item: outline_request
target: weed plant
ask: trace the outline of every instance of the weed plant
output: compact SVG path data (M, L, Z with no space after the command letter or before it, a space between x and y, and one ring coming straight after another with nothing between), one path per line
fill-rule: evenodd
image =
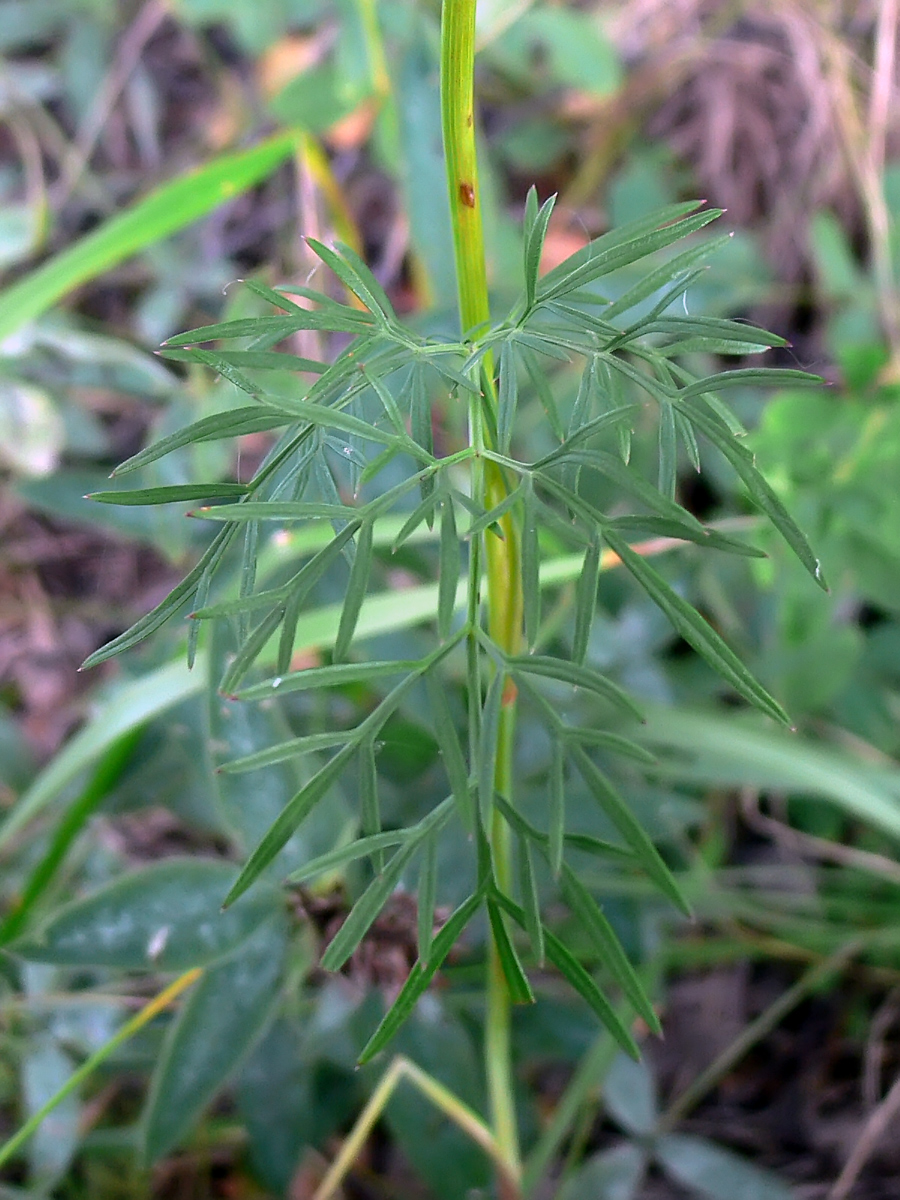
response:
M695 201L677 204L608 232L541 276L542 247L555 202L529 191L524 214L523 289L512 309L499 319L491 312L486 280L473 104L474 0L445 0L442 29L442 117L459 298L459 332L420 335L400 319L375 276L350 246L306 240L323 265L312 286L245 284L272 312L198 328L168 340L163 356L212 369L246 395L246 403L173 432L118 466L117 481L179 449L259 432L276 438L248 483L203 482L97 493L93 500L120 505L194 504L190 514L217 529L195 567L159 606L87 660L91 667L136 646L176 614L190 612L189 661L212 624L219 700L226 713L308 694L364 688L378 697L364 718L254 748L220 766L227 777L300 761L305 781L262 831L255 813L240 816L255 842L236 880L227 863L173 860L59 911L16 947L25 958L62 964L186 971L161 1000L194 985L155 1071L144 1126L144 1155L152 1161L176 1145L186 1113L196 1113L266 1021L293 949L284 898L355 863L369 866L368 881L325 950L320 967L337 973L352 960L401 883L416 878L416 962L361 1052L361 1064L388 1048L469 927L484 928L488 947L483 1050L491 1116L486 1122L407 1059L397 1059L317 1196L331 1196L396 1082L410 1077L490 1152L504 1198L523 1195L523 1175L511 1069L510 1007L534 1002L533 967L548 965L578 993L626 1053L637 1058L632 1016L659 1033L657 1012L609 920L571 860L574 852L643 876L678 910L690 910L667 862L610 778L610 757L647 762L647 751L628 731L641 709L587 657L603 555L613 556L739 699L784 724L789 718L712 626L635 547L635 538L672 539L743 557L761 554L743 538L704 525L677 499L676 468L681 453L700 471L702 450L723 456L814 580L823 586L818 560L743 444L741 424L721 397L730 387L815 384L802 371L741 368L698 378L686 365L698 354L745 357L784 342L743 322L688 315L677 306L722 239L690 239L722 214ZM415 658L367 655L369 600L396 555L432 527L437 531L433 587L416 593L432 635ZM428 722L442 758L446 798L399 825L384 820L377 760L386 728L410 702ZM296 857L296 835L346 778L354 778L359 809L352 836L309 860ZM543 727L551 750L539 823L517 805L516 722L522 712ZM324 589L341 594L337 634L324 660L312 665L296 662L298 622ZM544 548L552 542L577 557L573 619L548 621L541 596L554 582L544 567ZM258 585L258 559L273 528L313 530L301 564L280 580ZM567 793L578 777L618 836L613 842L578 831L567 818ZM519 454L518 399L525 386L541 397L545 453L531 460ZM455 839L468 853L466 892L448 913L439 908L444 843ZM630 457L632 431L651 407L658 426L656 479L651 480ZM602 970L599 979L555 928L550 909L563 901ZM293 335L310 329L341 348L329 364L293 355L281 348ZM139 923L102 942L112 910L150 912L158 927L149 946ZM575 400L560 405L550 383L555 363L583 364ZM435 435L437 411L465 413L465 443L449 448ZM603 294L606 277L647 260L643 276L613 301ZM296 371L295 390L267 389L266 372ZM213 898L223 900L226 912L212 925L205 918ZM231 994L229 1011L213 1013L213 999ZM588 696L590 720L571 719Z

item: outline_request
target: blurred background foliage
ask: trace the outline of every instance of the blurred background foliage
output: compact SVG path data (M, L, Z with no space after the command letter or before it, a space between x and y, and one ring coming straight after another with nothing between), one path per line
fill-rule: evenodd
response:
M701 518L753 529L768 559L663 553L665 575L717 626L792 715L797 731L785 735L743 712L652 606L610 570L604 574L589 656L647 704L644 738L657 765L619 774L636 811L678 867L699 919L686 925L632 879L584 861L584 873L653 990L668 1034L639 1068L616 1058L585 1016L560 996L516 1016L516 1071L534 1181L553 1179L536 1195L652 1200L682 1196L877 1200L898 1194L900 1151L879 1133L900 1106L900 505L900 309L897 291L900 197L896 0L485 0L479 10L478 92L490 282L499 307L520 288L520 216L528 185L560 196L544 255L548 268L603 229L697 193L726 208L731 236L682 298L686 313L752 319L790 340L765 361L819 372L827 383L801 392L734 392L757 461L815 547L832 590L820 594L757 519L729 471L710 460L702 484L684 461L679 496ZM174 622L119 662L79 677L79 662L158 601L202 551L207 535L176 508L114 508L85 501L120 460L184 424L240 405L230 382L153 356L161 340L187 327L263 311L239 279L302 283L316 267L302 237L340 238L363 253L399 310L420 330L454 327L455 286L440 142L436 3L414 0L0 0L0 472L0 799L4 944L70 899L109 883L138 923L147 863L189 856L206 865L251 844L304 778L302 761L251 775L214 775L211 767L290 733L347 724L373 702L366 689L297 697L251 713L205 694L227 645L205 643L192 675L182 668L185 622ZM0 1184L0 1196L304 1198L378 1076L352 1067L382 1002L410 966L409 916L399 901L342 978L316 973L319 940L366 879L351 865L297 898L296 936L272 1003L260 1002L181 1106L173 1091L174 1132L151 1126L164 1156L144 1167L146 1078L168 1035L165 1017L116 1053L85 1093L62 1104ZM85 1056L109 1038L152 981L130 950L102 967L0 959L0 1114L7 1130L42 1105ZM479 1151L410 1093L398 1092L346 1195L445 1198L489 1193L489 1170ZM480 1108L478 945L423 1004L397 1047ZM398 823L440 795L438 749L412 699L387 727L377 767ZM436 552L426 538L378 561L393 612L371 630L400 657L416 657L415 587L430 576ZM267 446L265 433L187 448L142 469L137 486L247 477ZM297 862L352 836L357 797L348 783L298 836ZM544 732L522 723L523 811L541 811L550 751ZM314 663L334 634L334 583L324 579L300 641ZM276 578L303 550L302 535L279 530L261 549L260 576ZM563 579L545 610L549 638L570 619L573 587ZM434 412L435 440L453 447L462 417L450 408ZM579 376L561 362L550 380L561 404L571 404ZM605 833L575 784L567 802L585 829ZM334 351L313 332L296 336L293 353L319 359ZM441 864L441 905L455 902L452 844ZM228 1010L235 981L224 975L206 1012ZM526 409L521 431L535 458L546 450ZM654 430L637 430L633 454L652 462ZM280 925L262 923L256 938L285 938Z

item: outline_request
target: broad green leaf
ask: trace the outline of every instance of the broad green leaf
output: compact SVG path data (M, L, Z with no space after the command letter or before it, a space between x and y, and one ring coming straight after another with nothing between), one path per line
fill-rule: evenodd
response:
M164 1157L187 1138L204 1109L219 1092L265 1028L279 1000L287 938L286 919L279 913L264 923L233 956L207 970L186 1001L171 1028L154 1071L142 1123L143 1159L149 1165Z
M562 869L561 890L567 904L591 939L601 962L618 984L636 1011L645 1020L651 1032L661 1033L659 1020L648 997L617 936L596 902L569 866L565 864Z
M270 431L290 423L290 416L268 408L262 409L258 406L227 410L199 420L170 435L163 438L120 464L111 474L116 477L149 464L184 446L242 436L253 433Z
M655 1156L665 1172L678 1183L707 1200L790 1200L795 1193L773 1173L756 1166L742 1157L704 1138L680 1134L666 1134L655 1143Z
M575 626L573 635L572 660L579 665L584 665L591 630L596 609L601 557L601 548L599 536L593 535L585 552L584 563L576 585L575 598Z
M343 747L299 790L272 825L249 858L224 901L224 906L229 908L254 883L276 857L295 831L336 782L357 750L356 744L352 743Z
M437 618L438 634L441 640L446 640L450 635L461 566L461 549L456 523L453 502L449 494L445 494L441 502L441 516L439 554L439 576Z
M506 982L510 1002L514 1004L532 1004L535 998L520 960L505 924L504 915L495 902L489 897L487 901L487 908L493 941L502 973Z
M629 1142L624 1142L591 1156L575 1173L567 1179L557 1200L615 1200L641 1200L639 1191L647 1168L647 1152L642 1145Z
M790 720L781 707L756 680L740 660L702 616L667 584L661 575L640 555L608 528L604 533L608 544L654 602L667 616L676 630L743 698L775 719L789 726Z
M104 967L127 970L178 971L216 961L241 946L279 903L277 893L270 887L260 888L254 897L227 913L221 913L222 897L235 876L235 865L217 860L171 858L124 875L85 898L71 902L56 911L33 935L13 945L13 952L29 960L77 967Z
M661 891L686 915L690 915L690 909L671 873L640 823L635 817L631 809L580 746L573 746L572 756L583 778L594 798L629 846L645 871Z
M639 1138L650 1137L655 1133L659 1118L658 1104L654 1078L650 1066L644 1061L637 1063L620 1054L613 1062L603 1087L603 1103L607 1111L620 1125L623 1129Z
M23 277L0 297L0 341L42 314L70 291L132 256L174 234L268 176L297 149L298 133L288 130L248 150L218 156L215 160L162 186Z
M89 493L85 498L104 503L126 505L153 505L191 501L200 499L233 498L246 494L248 490L247 486L242 484L216 483L188 484L146 488L137 490L114 490Z
M641 712L623 690L593 668L576 664L563 659L540 655L525 655L508 659L508 667L514 675L524 674L553 679L601 696L629 715L641 719Z
M447 956L457 943L464 929L481 904L483 893L479 890L463 902L450 917L433 940L431 955L426 964L419 962L415 964L397 998L359 1055L359 1065L364 1065L385 1047L410 1014L417 1001L425 991Z
M336 663L345 659L354 635L362 606L365 599L373 560L373 520L362 521L357 537L355 557L344 597L341 618L333 650L333 658Z
M236 533L236 527L228 526L218 533L196 565L162 602L123 633L96 651L85 660L81 670L89 669L130 648L145 639L185 605L192 595L206 572L217 566Z

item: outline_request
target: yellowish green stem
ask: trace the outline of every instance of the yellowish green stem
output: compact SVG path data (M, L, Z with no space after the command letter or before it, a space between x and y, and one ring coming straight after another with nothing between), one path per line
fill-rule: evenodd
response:
M184 991L199 979L202 973L200 969L194 968L183 974L143 1007L136 1015L122 1025L115 1035L81 1065L66 1082L61 1089L44 1104L0 1149L0 1167L4 1164L23 1147L51 1112L68 1096L73 1092L117 1049L167 1007Z
M456 261L460 318L464 336L475 336L490 320L474 119L475 0L444 0L442 15L441 95L445 159ZM509 994L494 944L489 955L485 1036L485 1065L494 1134L509 1170L500 1185L505 1197L519 1194L520 1159L511 1062ZM506 654L516 655L521 647L523 610L519 529L511 513L500 522L502 538L491 531L484 540L489 635ZM503 700L494 777L496 791L511 801L513 748L515 727L515 692L509 686ZM480 395L470 400L469 443L477 450L489 447L491 422L484 419L497 411L492 358L485 356ZM502 470L478 457L473 461L472 496L487 508L495 507L509 492ZM509 893L512 873L510 834L506 823L495 814L490 832L495 879L499 888ZM472 545L470 623L477 617L482 565L480 538ZM469 654L479 653L473 642Z

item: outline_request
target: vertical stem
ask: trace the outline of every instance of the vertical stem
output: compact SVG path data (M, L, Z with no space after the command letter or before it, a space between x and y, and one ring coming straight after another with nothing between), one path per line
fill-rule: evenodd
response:
M444 0L442 14L441 67L441 100L445 158L456 262L460 319L464 336L476 334L490 319L475 138L474 101L475 0ZM492 639L509 656L520 652L523 611L519 529L510 513L500 522L503 538L491 533L473 540L470 579L469 617L472 628L478 618L482 555L486 566L488 631ZM510 1000L496 948L492 942L489 954L485 1035L485 1066L494 1135L509 1169L509 1177L500 1180L502 1197L518 1195L518 1188L510 1189L510 1180L520 1177L520 1159L511 1062ZM511 801L516 692L509 685L504 694L494 773L496 791ZM489 417L497 410L492 359L486 355L480 394L469 402L469 439L476 450L489 445ZM509 491L503 471L476 455L472 468L472 497L489 509L497 505ZM496 886L508 893L512 872L510 831L498 813L494 814L489 833ZM481 707L480 687L469 703ZM470 634L470 656L480 653Z

